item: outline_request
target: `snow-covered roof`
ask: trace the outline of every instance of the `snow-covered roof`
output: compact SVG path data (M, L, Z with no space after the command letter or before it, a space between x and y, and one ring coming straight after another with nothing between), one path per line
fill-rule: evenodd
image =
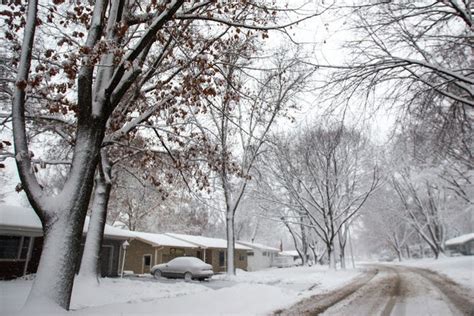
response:
M176 247L195 248L198 246L184 241L164 234L149 233L143 232L131 232L136 238L140 240L153 245L154 246L165 246Z
M277 248L276 248L261 244L257 243L254 243L246 241L237 241L237 243L238 243L251 248L254 249L264 250L265 251L277 252L281 251Z
M294 257L299 256L298 252L295 250L291 250L287 251L283 251L279 253L279 255L284 256L290 256Z
M127 239L129 238L133 238L134 236L130 231L121 229L107 224L105 224L104 232L104 236L106 236L110 238L123 238ZM84 226L83 233L87 233L89 224L90 217L88 216L87 215L85 221Z
M463 235L447 240L445 243L445 245L452 245L461 244L470 240L474 239L474 233L471 233Z
M0 207L0 228L2 231L15 232L21 233L26 232L32 233L39 236L42 235L42 226L41 222L39 218L34 211L30 208L15 206L11 205L1 204Z
M37 236L42 236L42 225L40 219L32 208L0 204L0 230L6 232L14 234L19 234L27 232ZM134 236L128 231L113 227L107 224L106 223L104 230L104 235L110 238L133 238ZM85 220L83 232L87 233L89 222L89 216L87 216Z
M223 239L217 238L213 238L200 236L190 235L171 233L166 233L166 235L183 241L191 243L203 248L223 248L223 249L227 248L227 241ZM237 243L235 245L235 249L247 250L251 250L251 248L245 246Z

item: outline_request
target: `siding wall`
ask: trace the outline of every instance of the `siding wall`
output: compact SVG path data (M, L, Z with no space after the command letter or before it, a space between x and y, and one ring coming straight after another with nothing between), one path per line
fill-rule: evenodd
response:
M260 249L254 249L251 251L255 254L252 256L248 256L248 271L255 271L271 267L274 257L278 255L278 253L277 252L263 251ZM264 252L265 252L266 256L264 256Z
M218 249L212 249L212 263L209 263L213 266L214 272L225 272L226 270L226 249L222 248ZM247 255L246 250L236 250L235 259L235 267L238 269L247 270ZM221 266L219 260L219 254L220 252L224 252L224 265Z
M125 266L124 270L131 271L136 274L145 274L150 272L148 268L144 267L143 261L144 259L144 255L150 254L152 255L151 266L162 263L165 263L176 257L183 256L191 256L201 258L204 262L204 250L199 248L185 248L164 246L162 247L155 247L142 241L136 239L131 241L126 253ZM225 254L225 249L206 249L205 254L206 256L205 261L213 266L214 272L224 272L226 269L224 260L224 266L220 266L219 261L219 252L223 250ZM247 257L246 250L236 250L236 268L244 270L247 270Z
M137 240L131 240L126 252L124 270L131 271L134 273L140 274L145 273L143 270L143 256L146 254L152 254L152 266L154 262L156 262L154 258L155 254L155 249L150 245L141 241Z
M136 239L131 241L127 250L124 270L132 271L136 274L142 274L150 272L149 268L154 265L167 262L176 257L183 256L192 256L196 257L199 250L200 249L163 246L161 247L153 247L152 245ZM151 266L146 268L144 265L144 255L151 255Z

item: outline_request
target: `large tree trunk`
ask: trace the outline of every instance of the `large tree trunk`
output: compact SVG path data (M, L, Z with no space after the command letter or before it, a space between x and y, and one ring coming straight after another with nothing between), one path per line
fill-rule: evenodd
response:
M111 183L106 178L102 172L97 172L92 211L89 223L88 231L81 262L79 277L85 280L95 280L98 282L101 275L100 266L100 254L107 214L108 203L111 191ZM110 168L106 169L106 173Z
M66 183L65 187L59 196L51 199L49 203L61 205L55 209L51 204L52 208L41 212L44 238L43 248L36 277L27 301L27 306L35 306L36 301L42 307L44 299L60 306L65 309L69 309L74 277L79 259L80 245L82 238L83 228L93 184L94 171L97 164L98 149L100 145L101 133L91 132L96 136L89 139L94 141L85 143L90 145L84 153L88 158L82 161L78 170L72 170L71 182ZM33 200L29 195L30 202Z
M56 216L47 217L44 221L43 226L44 239L42 252L36 276L25 306L26 310L36 311L52 304L57 305L65 309L69 308L74 278L79 258L79 252L84 222L88 201L83 197L82 201L77 201L73 207L67 210L60 210Z

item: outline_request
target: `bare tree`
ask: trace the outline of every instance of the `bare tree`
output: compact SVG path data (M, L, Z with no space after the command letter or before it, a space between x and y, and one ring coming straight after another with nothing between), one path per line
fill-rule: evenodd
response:
M274 177L273 181L275 194L269 197L296 210L307 218L309 223L304 225L312 228L319 238L325 243L330 266L335 269L335 242L339 233L356 215L372 192L376 189L379 179L376 165L373 158L364 153L364 149L366 140L357 132L341 126L337 128L328 129L316 126L305 130L296 138L291 136L277 142L267 162ZM295 223L301 215L284 220Z
M332 78L330 84L333 94L348 100L356 101L355 96L360 96L367 101L376 96L375 100L382 98L385 104L395 104L410 112L418 112L434 108L447 110L454 108L472 118L468 110L474 106L473 78L471 53L472 41L472 4L468 1L441 1L434 0L419 3L397 2L380 2L373 4L333 8L347 14L350 29L354 34L354 40L349 40L344 44L351 57L346 65L342 65Z
M397 256L399 261L402 261L403 251L409 245L410 239L414 232L406 218L405 213L401 211L403 207L393 189L389 183L384 183L369 199L364 208L365 210L362 216L362 221L364 229L364 235L368 237L367 239L376 244L381 244L385 247L391 248Z
M138 110L140 114L161 111L171 104L197 103L196 96L202 95L204 84L212 76L209 63L203 63L199 76L183 75L178 82L169 82L163 68L156 66L166 64L183 68L187 63L187 52L212 52L219 56L219 48L209 46L224 33L207 32L206 25L221 25L224 29L251 29L265 32L283 27L275 24L273 9L265 5L248 5L247 1L236 1L230 10L220 10L220 4L213 2L198 3L178 1L142 2L135 1L97 1L93 3L63 3L39 5L37 1L29 1L27 9L19 2L10 8L7 38L21 48L16 79L12 114L15 151L15 156L21 181L29 200L42 222L44 234L44 245L36 279L31 290L27 306L45 299L65 309L69 308L74 276L74 269L78 256L82 229L93 186L93 180L106 130L118 130L132 118L130 114ZM74 117L74 131L72 161L63 187L52 195L46 193L35 175L26 129L26 112L32 93L46 100L49 111ZM149 97L153 102L141 108L130 108L125 97L130 90L137 90L139 95ZM40 52L35 44L37 33L43 39ZM206 21L210 24L200 23L190 28L194 21ZM81 14L68 14L69 8ZM20 19L26 11L25 23ZM18 39L17 34L23 34L23 40ZM50 81L55 75L58 80ZM175 73L171 66L168 71ZM170 45L176 41L180 45Z
M216 131L210 136L215 138L220 154L220 164L222 168L218 171L220 183L225 202L227 249L227 274L235 274L234 258L235 248L235 215L246 192L248 184L251 179L255 163L272 125L278 117L283 115L294 99L302 90L305 85L305 80L311 76L314 69L303 68L299 59L287 57L287 52L279 52L275 57L270 69L263 74L262 78L250 81L254 86L244 85L243 81L248 81L252 78L243 72L249 62L247 50L253 49L248 42L242 42L239 47L236 42L235 51L229 53L227 62L223 64L223 78L226 83L223 87L223 92L217 100L209 100L215 105L211 107L212 122ZM238 152L232 156L231 152ZM235 89L240 86L239 90Z
M420 236L429 246L433 252L436 258L444 251L443 247L446 235L446 227L443 219L443 215L446 205L446 199L445 190L436 183L432 181L433 176L421 176L412 174L414 171L407 168L395 174L392 183L403 205L410 224ZM421 172L417 169L417 173Z

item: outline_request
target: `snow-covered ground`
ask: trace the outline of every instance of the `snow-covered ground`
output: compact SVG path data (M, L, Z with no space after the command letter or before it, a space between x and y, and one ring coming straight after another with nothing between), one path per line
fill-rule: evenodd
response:
M242 315L264 315L276 310L285 308L309 296L342 287L362 272L358 270L332 271L325 267L316 266L314 267L299 267L265 270L253 272L238 271L237 276L216 275L210 282L201 282L195 281L187 283L182 280L155 280L149 276L120 279L109 278L103 279L98 287L80 281L75 283L71 306L72 311L66 314L79 315L125 315L148 314L168 315L172 314L189 315L221 315L225 314ZM462 257L445 257L438 260L430 259L413 260L399 263L403 265L427 268L443 274L474 291L474 256L464 256ZM19 279L11 281L0 281L0 315L10 315L21 309L27 296L33 280Z
M448 277L457 283L471 289L474 293L474 256L460 256L456 257L441 257L437 260L432 258L421 259L404 261L398 264L429 269L444 275Z
M275 310L287 307L306 297L342 286L362 272L355 270L331 271L324 267L299 267L265 270L254 272L239 271L235 277L228 277L224 275L214 276L210 282L191 282L187 283L181 280L163 280L157 281L148 277L129 279L117 279L109 278L103 279L99 287L89 285L85 283L77 282L74 288L71 306L72 312L67 314L82 315L90 315L117 314L124 315L145 314L218 315L226 314L257 315L268 314ZM0 314L9 315L21 309L31 286L32 280L0 281Z

